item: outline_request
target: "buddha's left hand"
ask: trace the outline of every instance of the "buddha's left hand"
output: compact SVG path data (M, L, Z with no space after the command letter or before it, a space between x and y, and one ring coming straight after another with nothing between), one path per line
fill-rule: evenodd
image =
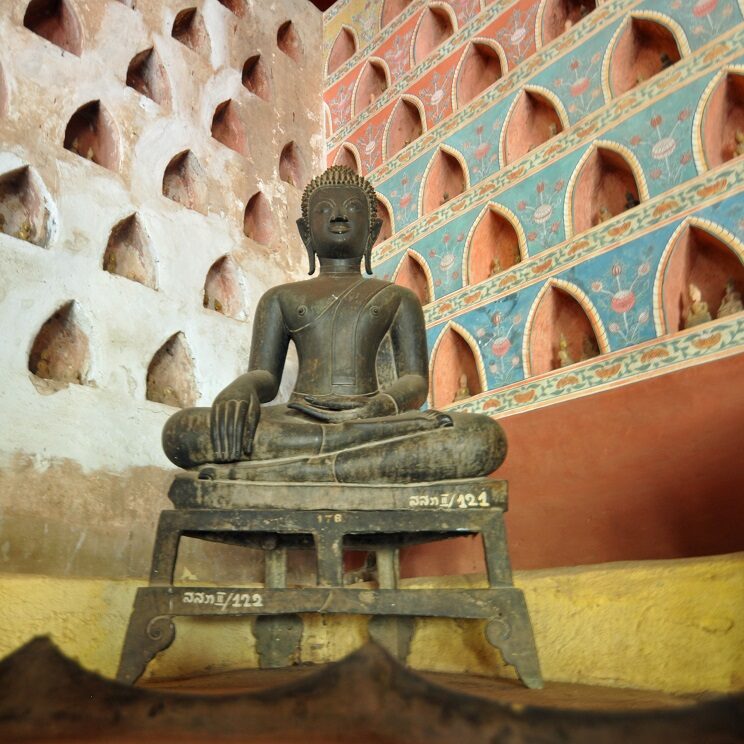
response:
M335 396L331 398L320 398L313 396L304 396L305 402L290 402L289 407L302 412L318 420L329 423L340 423L360 419L367 419L397 414L397 406L393 398L389 394L382 393L368 398L361 398L353 396Z

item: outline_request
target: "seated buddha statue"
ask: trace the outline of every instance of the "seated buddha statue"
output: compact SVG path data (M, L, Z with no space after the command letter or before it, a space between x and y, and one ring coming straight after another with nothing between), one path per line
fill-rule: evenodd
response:
M369 182L344 166L333 166L308 184L302 196L302 217L296 222L308 254L311 279L273 287L260 298L255 317L248 370L218 394L211 407L184 408L168 419L163 432L163 447L170 460L181 468L199 469L200 477L257 481L371 483L405 483L486 476L497 468L506 456L506 440L500 425L485 415L421 409L428 392L428 359L424 318L419 300L411 290L361 273L362 260L367 274L372 274L370 252L382 225L376 214L376 195ZM297 381L288 402L271 404L278 392L290 340L295 344L299 365ZM393 374L378 375L378 351L384 342L391 353ZM315 275L316 257L320 271Z

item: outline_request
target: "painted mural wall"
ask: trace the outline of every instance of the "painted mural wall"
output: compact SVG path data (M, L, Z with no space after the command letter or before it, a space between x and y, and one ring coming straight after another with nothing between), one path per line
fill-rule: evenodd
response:
M602 392L742 354L744 350L744 198L744 11L738 0L606 0L552 0L458 4L416 2L338 3L325 16L327 160L353 166L376 186L385 227L372 259L377 276L411 287L424 303L432 374L430 405L507 417L518 415L592 395L601 411ZM744 513L737 513L742 544L744 548ZM599 496L597 509L615 509ZM613 485L595 483L598 493Z

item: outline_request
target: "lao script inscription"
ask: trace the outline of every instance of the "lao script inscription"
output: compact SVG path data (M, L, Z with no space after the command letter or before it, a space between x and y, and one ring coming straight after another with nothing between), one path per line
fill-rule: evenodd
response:
M263 597L260 593L225 591L197 591L199 592L185 591L181 597L183 604L208 605L213 605L221 610L251 608L263 607Z
M437 507L449 509L456 508L462 509L475 508L484 508L492 506L487 492L484 490L478 495L471 493L446 493L438 495L417 495L409 497L409 507Z

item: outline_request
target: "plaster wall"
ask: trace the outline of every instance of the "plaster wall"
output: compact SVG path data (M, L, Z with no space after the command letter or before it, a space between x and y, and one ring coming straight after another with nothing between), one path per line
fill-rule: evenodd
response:
M48 211L48 239L43 247L0 231L0 317L2 321L0 412L5 435L0 446L0 567L7 571L38 571L56 575L141 576L146 573L155 517L167 504L164 491L172 471L159 446L161 426L176 408L146 399L148 365L170 336L181 332L200 404L206 404L247 366L253 309L265 289L304 274L305 253L294 226L302 191L279 178L280 152L293 141L306 177L320 170L323 153L321 126L321 54L315 41L321 34L321 14L305 0L290 0L278 6L247 0L240 17L216 0L201 0L193 5L202 17L209 50L197 53L170 35L176 15L189 5L179 0L136 3L134 9L118 1L64 0L80 23L82 52L75 56L24 27L25 0L7 0L0 9L2 108L0 112L0 176L29 165ZM29 353L42 324L70 300L79 326L87 338L89 365L82 385L42 379L29 370ZM117 157L109 169L64 148L66 124L79 107L95 99L108 111ZM104 255L113 227L135 213L154 261L155 290L104 268ZM198 162L195 189L202 197L197 209L188 208L163 195L163 176L171 159L188 148ZM159 104L125 84L131 59L153 46L163 66L170 102ZM233 266L231 317L204 307L204 287L211 265L227 254ZM267 200L273 220L273 233L260 244L244 235L244 213L250 198L260 191ZM210 130L216 107L229 99L235 108L243 156L213 137ZM262 100L241 85L243 62L259 53L270 83L270 101ZM299 63L277 48L277 28L291 19L303 50ZM289 361L284 390L297 367Z

